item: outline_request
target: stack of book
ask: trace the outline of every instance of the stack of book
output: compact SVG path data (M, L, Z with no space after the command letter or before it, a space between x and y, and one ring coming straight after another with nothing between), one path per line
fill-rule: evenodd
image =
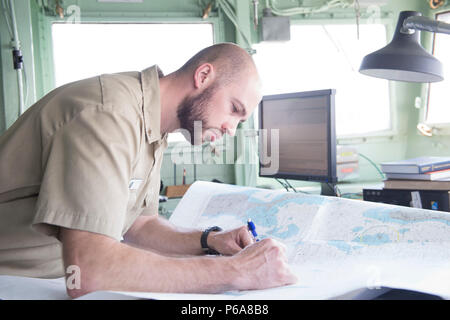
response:
M420 157L418 158L410 159L392 162L385 162L381 164L381 168L385 175L384 188L380 189L363 189L363 199L366 201L381 202L396 205L443 211L450 212L450 157Z
M383 186L387 189L399 189L422 190L450 190L450 157L419 157L417 158L391 162L385 162L381 164L382 171L385 173L386 179Z

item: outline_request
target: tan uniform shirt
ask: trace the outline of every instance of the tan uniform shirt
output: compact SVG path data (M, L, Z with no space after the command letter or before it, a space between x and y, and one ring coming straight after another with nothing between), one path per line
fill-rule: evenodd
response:
M0 274L40 277L60 277L64 275L61 245L56 236L60 227L89 231L111 237L119 241L140 214L158 214L160 170L164 150L167 146L167 134L160 136L160 123L159 68L154 66L143 71L99 76L69 84L52 91L30 108L0 138Z

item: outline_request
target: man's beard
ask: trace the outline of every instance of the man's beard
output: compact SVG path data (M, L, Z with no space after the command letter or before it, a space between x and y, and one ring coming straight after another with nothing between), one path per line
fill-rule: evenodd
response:
M216 90L215 85L212 85L205 89L204 92L192 97L186 97L178 107L177 114L180 124L181 131L187 140L193 145L198 145L202 144L203 128L207 126L208 120L206 113L210 101ZM196 121L198 125L195 125Z

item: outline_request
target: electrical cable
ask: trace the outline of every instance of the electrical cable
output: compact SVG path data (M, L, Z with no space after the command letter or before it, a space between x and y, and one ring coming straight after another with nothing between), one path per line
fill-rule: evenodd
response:
M297 190L289 183L287 179L284 179L285 183L296 193L297 193Z
M357 154L362 157L368 161L368 162L374 166L380 175L383 180L385 179L385 175L384 174L372 160L366 156L360 153Z
M274 179L281 184L286 190L288 193L289 191L289 190L288 186L277 178Z
M266 8L270 8L274 14L281 16L288 16L302 14L306 14L317 13L327 11L333 8L339 7L342 8L346 8L350 7L354 5L354 0L329 0L324 4L313 7L299 7L287 9L280 9L275 7L272 0L266 0Z
M295 193L311 194L311 193L304 191L295 189L288 181L287 179L284 179L289 186L293 189Z

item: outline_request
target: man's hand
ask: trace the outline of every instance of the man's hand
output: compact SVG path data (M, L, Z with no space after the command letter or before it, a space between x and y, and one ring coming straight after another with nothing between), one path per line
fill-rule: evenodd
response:
M233 255L239 252L246 247L254 242L253 238L248 231L247 226L243 226L238 228L230 230L217 232L213 232L209 233L207 240L208 246L223 255Z
M248 246L237 254L230 258L238 267L239 274L234 283L235 287L239 290L262 289L292 284L298 281L297 276L292 273L287 263L286 252L285 246L281 243L273 239L267 238Z
M232 260L232 264L237 270L239 275L234 283L238 290L261 289L291 284L296 283L299 279L291 272L287 262L285 245L273 239L264 239L256 243L245 225L243 226L229 231L211 232L207 240L209 246L213 249L224 255L233 255Z

